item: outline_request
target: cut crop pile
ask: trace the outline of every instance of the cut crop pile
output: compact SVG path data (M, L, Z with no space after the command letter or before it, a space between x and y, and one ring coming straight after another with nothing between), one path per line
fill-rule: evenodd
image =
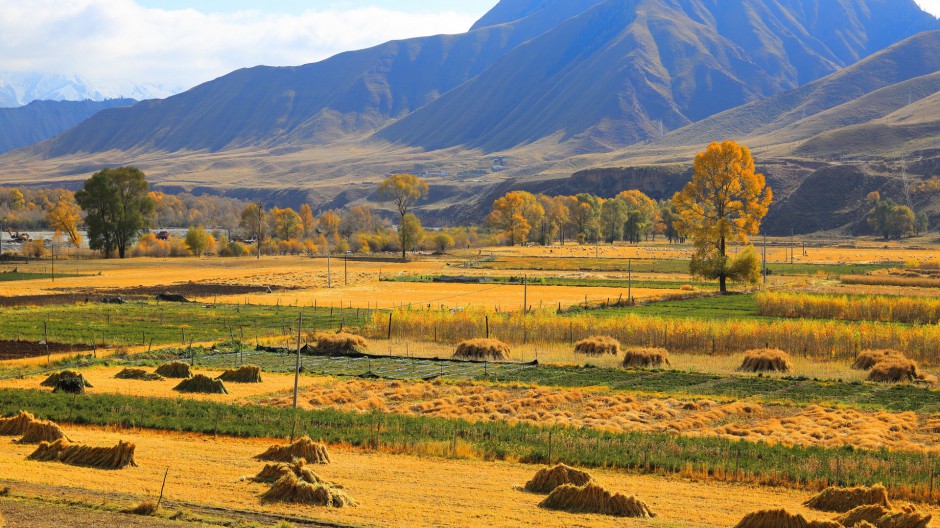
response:
M453 355L454 359L477 360L504 360L508 358L510 351L510 346L496 339L486 338L477 338L463 341L459 343Z
M867 522L878 528L926 528L931 524L932 515L919 513L913 507L907 506L899 510L891 510L877 504L858 506L835 519L845 527L857 527L862 521Z
M229 394L223 382L219 380L210 378L202 374L198 374L193 377L182 380L179 384L174 387L173 390L185 393L224 394Z
M779 349L758 349L746 351L743 361L738 370L744 372L789 372L792 368L789 354Z
M113 376L118 379L128 379L148 381L159 381L164 379L164 377L156 373L149 372L143 369L135 368L125 368Z
M591 356L601 356L606 354L619 355L621 350L619 341L609 336L593 336L579 341L575 343L574 352L580 354Z
M538 471L533 478L526 483L524 487L526 491L537 493L549 493L557 487L564 484L570 484L576 486L581 486L586 484L591 481L591 476L586 472L578 470L564 464L559 464L550 468L543 468Z
M94 447L78 444L72 444L63 438L52 442L41 442L38 447L28 458L29 460L44 461L56 461L71 465L90 467L101 469L120 469L130 466L137 466L134 458L135 444L121 441L115 447Z
M868 505L878 505L890 510L891 506L889 501L887 491L884 486L877 484L869 488L865 486L857 487L828 487L804 503L807 507L821 511L842 513L847 512L859 506Z
M260 460L284 462L291 462L295 459L304 459L307 463L320 464L328 464L330 461L326 446L320 443L312 441L308 436L305 436L288 445L272 445L263 453L255 457Z
M629 348L625 350L625 355L621 365L626 368L644 368L670 366L669 355L667 350L663 348Z
M278 479L261 497L264 501L298 503L302 504L328 506L338 508L346 506L357 506L356 502L347 495L342 489L338 488L327 482L320 481L311 483L303 480L292 472Z
M230 370L226 370L216 379L223 381L239 383L262 383L261 373L262 371L261 367L252 365L244 365L236 369Z
M367 352L367 342L362 336L344 332L336 333L322 333L317 335L316 346L316 353L332 356L344 356L361 354Z
M877 350L864 350L859 353L851 367L858 370L869 370L878 363L885 360L896 358L903 358L904 356L901 352L889 349L881 349Z
M0 418L0 435L15 436L23 435L26 431L28 426L37 420L31 413L21 410L15 415L11 417Z
M193 374L190 365L183 362L176 361L164 364L158 367L155 372L157 374L166 378L190 378Z
M753 512L748 514L733 528L845 528L839 522L827 520L819 521L809 521L800 514L793 514L783 509L769 509Z
M49 387L53 387L55 391L61 391L73 393L83 393L85 388L91 388L94 386L86 380L82 374L74 371L66 370L50 375L39 385Z
M582 486L564 484L556 488L538 505L542 508L565 511L572 513L592 513L622 517L652 518L656 516L645 503L632 496L628 497L619 493L611 493L592 481Z
M42 442L53 442L60 439L67 439L61 428L55 422L44 420L34 420L28 424L21 438L17 442L21 444L38 444Z

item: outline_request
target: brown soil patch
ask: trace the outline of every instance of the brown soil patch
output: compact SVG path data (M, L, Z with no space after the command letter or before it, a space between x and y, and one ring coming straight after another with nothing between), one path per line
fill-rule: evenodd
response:
M90 346L82 344L72 344L52 342L48 342L44 344L37 342L18 340L0 340L0 360L18 359L45 356L49 354L72 353L90 352L93 348Z

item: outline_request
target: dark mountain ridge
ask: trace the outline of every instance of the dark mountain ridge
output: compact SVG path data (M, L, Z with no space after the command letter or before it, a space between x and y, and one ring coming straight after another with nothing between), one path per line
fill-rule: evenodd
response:
M110 99L102 101L34 101L24 106L9 108L0 108L0 154L33 144L56 136L77 125L102 110L117 107L127 107L137 103L132 99Z

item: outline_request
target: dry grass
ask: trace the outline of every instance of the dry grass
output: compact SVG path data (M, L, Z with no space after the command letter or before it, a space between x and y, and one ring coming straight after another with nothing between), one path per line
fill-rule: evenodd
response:
M453 358L457 359L476 360L503 360L507 359L510 353L510 346L500 340L489 338L477 338L463 341L458 344L453 354Z
M68 439L60 427L55 422L44 420L34 420L27 425L22 437L17 442L23 444L38 444L42 442L53 442L60 439Z
M254 457L260 460L286 462L291 462L295 459L304 459L307 463L320 464L330 464L330 459L326 445L311 440L308 436L305 436L287 445L272 445L264 452Z
M917 277L912 277L885 275L842 275L839 280L844 284L853 285L886 286L933 288L940 287L940 279L935 278Z
M633 347L625 350L625 354L621 366L627 368L645 368L670 366L669 353L666 349L655 347Z
M856 359L852 364L852 368L860 370L869 370L877 363L887 359L892 359L898 357L902 358L904 357L902 353L898 351L890 349L881 349L879 350L864 350L859 353Z
M183 362L175 361L161 365L156 369L155 373L166 378L190 378L193 374L190 365Z
M557 487L538 505L542 508L565 511L572 513L591 513L621 517L651 518L656 516L644 502L633 496L628 497L620 493L611 493L597 484L590 482L582 486L566 484Z
M261 367L252 365L243 365L236 369L225 370L217 379L223 381L238 383L262 383L261 373L262 371Z
M321 333L316 336L316 352L331 356L344 356L364 353L368 351L367 341L361 336L345 332L340 332L336 333Z
M55 461L71 465L90 467L101 469L122 469L128 466L137 466L134 457L136 447L133 443L121 441L114 447L94 447L78 444L72 444L63 438L52 442L42 442L34 452L27 459L38 461Z
M590 356L601 356L606 354L619 355L621 350L619 341L609 336L594 336L575 342L574 353Z
M173 390L185 393L224 394L228 394L225 384L220 380L211 378L203 374L197 374L190 378L183 379L179 384L175 386Z
M30 424L36 421L36 419L31 413L21 410L15 415L11 417L0 418L0 435L13 436L19 436L24 434Z
M134 514L135 515L151 516L157 513L158 507L156 502L151 500L147 500L138 504L137 506L123 510L122 513Z
M559 464L550 468L543 468L537 471L533 478L525 484L524 490L535 493L549 493L557 487L564 484L570 484L576 486L581 486L586 484L591 481L591 476L587 472L578 470L564 464Z
M880 483L870 487L865 486L855 487L829 487L813 497L805 503L807 507L817 510L831 512L843 513L863 505L879 505L890 510L891 506L888 497L887 491Z
M931 524L932 514L922 513L910 506L897 510L892 510L876 504L860 506L851 510L835 519L846 527L857 526L862 522L867 522L879 528L927 528Z
M808 521L801 513L793 514L784 509L769 509L753 512L748 514L737 523L734 528L844 528L840 523L833 521Z
M159 374L149 372L143 369L135 368L125 368L113 376L118 379L129 379L147 381L160 381L165 378Z
M789 354L779 349L757 349L746 351L741 365L738 369L743 372L790 372L792 368Z
M295 474L291 472L278 479L269 490L262 494L261 498L266 501L273 502L285 502L339 508L359 505L348 496L343 490L320 480L312 483L301 479Z

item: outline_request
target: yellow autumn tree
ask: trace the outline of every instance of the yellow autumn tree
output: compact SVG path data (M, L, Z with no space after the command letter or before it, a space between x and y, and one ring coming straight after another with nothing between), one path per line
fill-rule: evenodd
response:
M721 293L727 291L726 283L729 276L733 280L753 280L752 276L738 277L734 271L754 269L750 264L729 262L727 250L729 243L748 244L748 236L756 234L772 200L772 191L766 184L764 176L755 172L754 161L748 148L733 141L714 142L696 156L692 180L673 199L678 215L675 226L679 233L690 240L696 249L690 264L690 272L711 279L718 278Z
M540 223L544 215L544 208L531 193L523 191L512 191L494 201L492 211L486 220L488 224L504 233L507 237L511 246L525 241L533 225Z
M60 199L51 210L47 213L46 218L57 235L65 233L69 239L69 243L76 247L81 246L82 238L78 230L78 225L80 221L80 210L74 200Z
M393 174L380 183L377 190L378 197L381 201L394 203L400 214L401 220L399 224L399 237L402 247L402 260L406 258L407 233L401 230L404 223L405 216L412 205L428 195L429 187L428 183L414 175L405 173L406 174Z

